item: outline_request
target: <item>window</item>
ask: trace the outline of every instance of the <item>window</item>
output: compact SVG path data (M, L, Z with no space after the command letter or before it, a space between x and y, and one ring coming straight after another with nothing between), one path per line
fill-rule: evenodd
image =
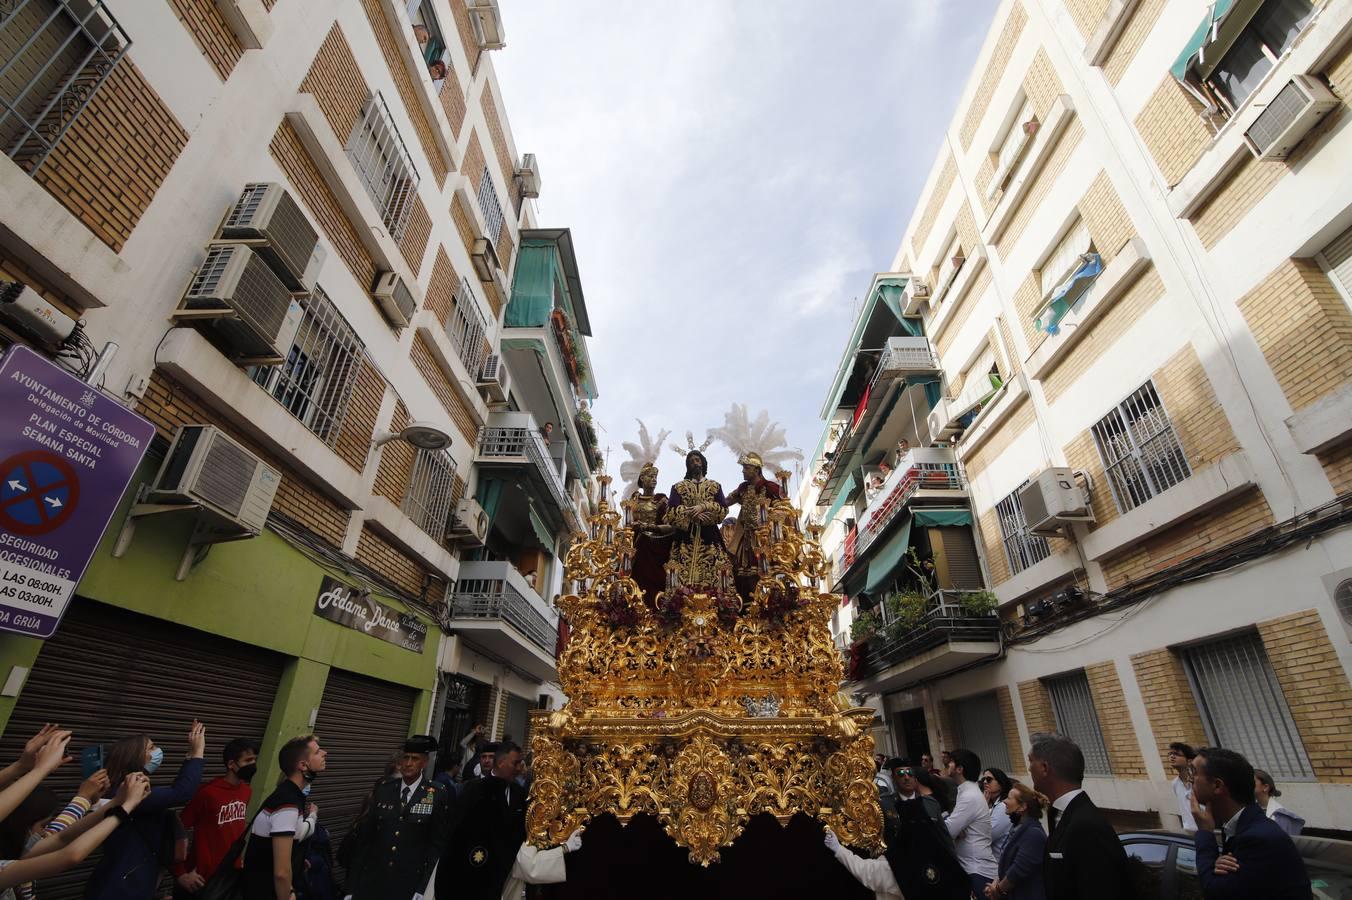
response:
M1254 765L1270 772L1277 778L1313 780L1314 774L1287 704L1259 636L1251 632L1187 648L1181 653L1210 744L1239 751Z
M127 51L131 41L100 0L28 0L20 2L0 2L0 143L9 157L30 173L37 171Z
M407 489L400 508L421 530L440 543L446 535L448 519L452 510L456 481L455 463L447 451L419 449L415 458Z
M1045 538L1029 534L1026 520L1018 496L1019 490L1029 483L1026 479L1020 487L996 504L996 510L1006 554L1009 562L1011 573L1016 574L1049 556L1049 545Z
M987 199L993 199L997 192L1004 189L1037 127L1037 120L1030 101L1023 98L1014 117L1009 123L1000 141L991 154L991 161L994 167L994 172L986 193Z
M1046 299L1072 275L1082 264L1081 255L1092 252L1093 248L1087 225L1082 218L1077 218L1044 262L1040 271L1040 285L1042 298Z
M300 301L304 310L302 322L284 363L278 366L256 367L252 370L253 380L267 391L308 429L331 447L336 446L356 380L365 358L364 346L320 287L316 287L311 294Z
M478 201L485 223L485 236L491 242L496 243L503 227L504 217L492 179L489 169L485 165L478 189Z
M1189 477L1191 470L1177 436L1152 382L1147 382L1093 426L1092 432L1103 462L1119 512L1128 511Z
M451 342L470 375L477 380L481 374L486 350L485 325L468 279L462 279L447 330Z
M1111 776L1111 768L1088 681L1083 670L1069 674L1044 681L1051 699L1058 731L1073 740L1080 748L1084 755L1087 775Z
M384 224L395 241L402 241L413 208L419 177L410 155L395 127L382 95L378 91L368 99L363 116L356 124L347 146L347 153L363 184L380 213Z
M1216 43L1220 46L1204 49L1203 56L1210 56L1217 61L1203 80L1215 92L1232 113L1247 99L1314 15L1312 0L1268 0L1259 3L1242 4L1227 18L1225 25L1230 26L1230 18L1236 18L1241 30L1223 29L1234 35L1227 47L1224 34ZM1247 23L1241 22L1247 10L1251 11Z
M963 373L962 386L953 408L954 417L960 417L975 409L988 400L994 392L1002 386L1002 381L996 360L994 348L989 343Z
M413 31L413 35L425 63L429 68L440 61L449 72L451 64L450 56L442 30L429 0L409 0L407 10ZM434 85L439 94L444 86L445 79L437 79L433 73Z
M998 767L1008 772L1012 768L1001 714L996 695L994 692L951 702L951 709L961 745L979 755L983 768Z

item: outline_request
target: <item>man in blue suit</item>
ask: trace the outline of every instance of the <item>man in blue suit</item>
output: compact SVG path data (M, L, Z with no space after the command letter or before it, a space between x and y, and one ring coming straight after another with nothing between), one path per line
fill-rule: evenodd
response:
M1312 888L1302 860L1291 838L1254 803L1254 770L1249 761L1234 751L1211 747L1201 749L1193 761L1194 788L1191 808L1198 827L1195 838L1197 868L1206 899L1261 897L1270 900L1311 900ZM1215 832L1218 822L1223 832L1219 847Z

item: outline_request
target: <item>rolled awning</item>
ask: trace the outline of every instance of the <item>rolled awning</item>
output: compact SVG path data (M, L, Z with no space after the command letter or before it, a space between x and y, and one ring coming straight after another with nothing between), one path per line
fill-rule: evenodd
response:
M865 590L871 592L886 584L893 578L910 545L910 536L913 520L908 516L900 526L868 562L868 576L865 583Z
M845 477L845 482L839 486L835 500L830 508L824 521L828 523L834 520L836 515L847 500L857 489L858 483L857 477L853 472Z
M1059 324L1103 271L1102 259L1098 253L1086 253L1081 256L1082 263L1072 274L1069 279L1058 288L1036 318L1035 323L1037 330L1053 335L1059 333Z
M1171 67L1170 72L1176 80L1183 82L1192 63L1215 37L1215 30L1234 5L1234 0L1215 0Z
M529 511L529 520L536 540L547 553L553 555L554 549L554 541L551 533L532 507Z
M913 514L914 524L924 527L941 527L970 526L973 522L971 510L961 509L927 509L923 510L916 510Z

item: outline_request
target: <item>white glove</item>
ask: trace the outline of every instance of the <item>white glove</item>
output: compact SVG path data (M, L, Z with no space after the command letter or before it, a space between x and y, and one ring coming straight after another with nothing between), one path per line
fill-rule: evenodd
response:
M578 851L582 845L582 830L580 827L570 834L564 843L564 847L565 853L570 853Z
M843 848L838 838L830 828L826 828L824 835L824 845L834 854L841 852Z

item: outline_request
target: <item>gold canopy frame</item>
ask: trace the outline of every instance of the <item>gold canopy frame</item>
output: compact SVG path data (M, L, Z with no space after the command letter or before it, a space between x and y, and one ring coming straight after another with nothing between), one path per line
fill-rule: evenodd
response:
M799 513L786 498L761 503L754 537L761 577L746 608L731 586L726 562L714 564L698 538L678 546L667 566L667 584L650 609L631 574L635 533L606 500L610 478L602 476L602 499L587 534L578 534L565 558L566 593L557 603L572 632L558 662L560 683L569 700L559 712L533 711L534 780L527 818L528 841L539 847L556 846L595 816L611 813L624 826L638 813L654 816L694 863L707 866L738 837L751 817L768 812L783 825L801 812L831 827L845 844L879 851L883 822L874 780L872 709L853 708L837 693L844 673L827 625L838 598L822 590L830 565L819 547L820 526L798 527ZM785 498L789 473L777 472Z

